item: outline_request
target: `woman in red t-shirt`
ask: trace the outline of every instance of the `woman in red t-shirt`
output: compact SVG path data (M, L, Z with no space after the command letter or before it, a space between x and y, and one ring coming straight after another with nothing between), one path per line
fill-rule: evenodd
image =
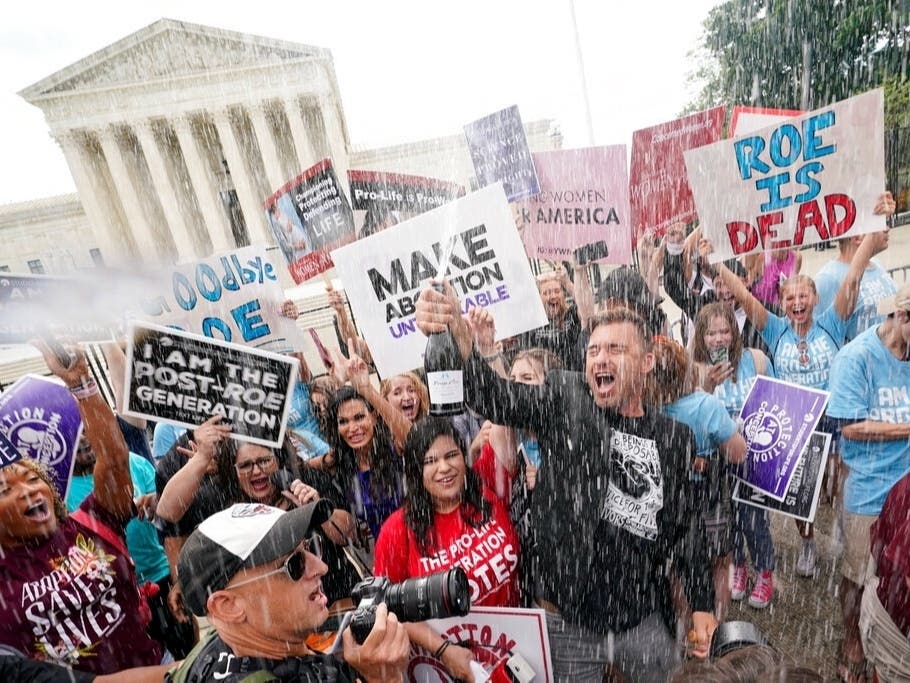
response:
M386 521L381 530L375 548L375 574L388 577L393 582L434 573L458 566L466 572L471 590L471 606L518 606L518 541L507 512L495 495L483 487L477 475L467 465L459 435L448 419L430 417L415 423L405 443L404 467L408 494L407 502ZM425 624L406 624L410 639L430 652L441 652L441 659L452 675L463 680L472 680L469 667L472 656L469 649L445 644L444 639Z

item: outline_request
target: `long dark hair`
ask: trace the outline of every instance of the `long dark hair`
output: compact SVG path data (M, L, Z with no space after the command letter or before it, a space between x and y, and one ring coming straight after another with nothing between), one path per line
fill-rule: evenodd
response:
M240 485L238 475L235 467L238 451L244 443L230 438L221 440L218 445L216 454L217 476L218 482L222 489L224 498L228 505L241 502L252 502ZM281 449L269 449L277 458L278 465L277 469L289 469L296 478L298 472L296 465L296 454L287 436ZM278 496L278 503L281 499L279 491Z
M334 464L335 474L340 483L348 494L354 480L359 472L358 456L340 435L338 428L338 414L341 406L348 401L360 401L374 418L375 423L369 455L370 471L370 494L377 499L387 499L396 496L400 489L400 464L389 427L381 417L376 414L371 404L351 386L342 386L334 395L328 408L327 423L328 431L326 435L334 453Z
M450 436L466 458L467 451L460 435L448 419L437 417L427 417L416 422L410 430L405 444L404 465L408 496L404 506L405 523L416 536L421 553L427 555L431 554L435 533L434 522L434 505L423 483L424 458L435 440L441 436ZM483 495L481 481L465 460L465 487L460 508L462 517L468 525L476 529L490 520L491 506Z

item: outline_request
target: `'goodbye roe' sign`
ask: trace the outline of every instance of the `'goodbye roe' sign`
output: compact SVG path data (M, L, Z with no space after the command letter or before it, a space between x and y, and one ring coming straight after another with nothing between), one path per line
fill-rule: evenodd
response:
M215 339L283 352L302 348L302 339L294 321L280 315L280 307L285 298L274 263L262 247L250 246L219 256L215 256L193 263L179 265L160 275L159 292L141 302L141 312L136 313L137 318L174 327Z
M882 230L887 226L884 217L872 214L877 198L885 189L883 124L883 93L878 89L750 134L685 152L685 161L701 224L714 246L713 262L741 254L807 245Z
M232 424L232 435L240 440L279 448L283 439L298 362L294 358L218 341L168 328L133 321L128 335L127 364L124 395L126 403L124 414L170 422L192 429L214 415L220 415Z

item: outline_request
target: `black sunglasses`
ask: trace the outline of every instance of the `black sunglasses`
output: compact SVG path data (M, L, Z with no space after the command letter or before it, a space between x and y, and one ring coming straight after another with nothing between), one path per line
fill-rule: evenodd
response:
M306 551L318 558L322 558L322 540L315 534L304 541L303 548L295 551L277 568L272 571L238 582L226 588L234 588L282 573L284 573L294 582L300 581L306 574Z

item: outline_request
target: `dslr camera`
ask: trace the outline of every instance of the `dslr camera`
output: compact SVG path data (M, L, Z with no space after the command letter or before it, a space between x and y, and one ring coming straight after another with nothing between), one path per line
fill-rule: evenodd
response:
M389 612L394 613L401 622L417 622L435 618L444 618L452 616L464 616L470 611L470 590L466 573L457 567L420 578L409 579L393 585L386 577L370 577L355 585L351 593L352 599L357 606L350 623L353 636L358 643L362 644L374 626L376 608L385 601Z

